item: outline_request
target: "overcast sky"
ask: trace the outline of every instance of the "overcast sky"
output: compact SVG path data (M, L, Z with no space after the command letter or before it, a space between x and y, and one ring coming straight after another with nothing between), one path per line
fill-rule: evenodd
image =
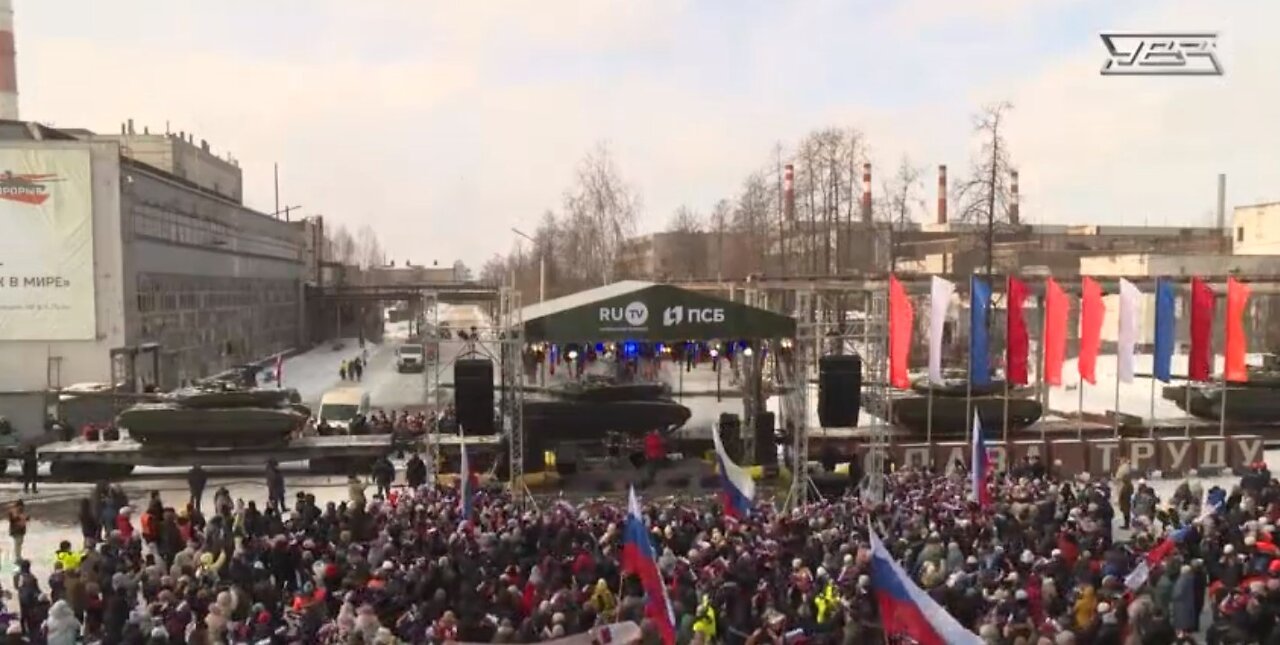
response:
M1008 139L1021 174L1024 219L1032 222L1203 225L1213 221L1217 172L1227 172L1229 205L1280 199L1280 3L1275 0L1194 1L1154 0L792 0L542 0L538 1L320 0L14 0L22 117L64 126L115 132L126 117L156 130L186 130L239 159L245 173L247 203L262 210L272 210L272 162L281 164L282 202L354 226L370 222L396 259L480 262L512 247L511 225L531 229L544 209L558 207L576 161L598 140L610 141L623 172L645 200L641 229L658 229L682 203L706 211L716 199L736 193L744 176L769 161L775 142L792 143L811 129L828 125L857 127L865 133L881 176L906 153L926 170L926 191L932 191L934 165L947 162L957 175L971 157L970 116L984 103L1005 99L1014 104ZM1100 30L1217 30L1225 77L1103 77Z

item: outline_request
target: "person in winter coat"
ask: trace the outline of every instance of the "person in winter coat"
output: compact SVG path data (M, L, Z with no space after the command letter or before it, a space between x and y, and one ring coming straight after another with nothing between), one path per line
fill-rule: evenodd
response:
M415 453L409 460L406 465L406 481L409 487L415 490L425 484L427 477L427 473L426 464L419 455Z
M190 495L189 503L194 510L202 510L201 502L208 480L208 473L198 464L190 469L188 476L189 491Z
M1172 598L1169 614L1173 628L1181 633L1190 634L1198 631L1199 616L1196 615L1195 584L1195 579L1192 568L1188 565L1183 565L1173 588Z
M44 628L48 645L75 645L81 628L81 623L76 618L72 609L66 600L60 600L53 604L44 623Z
M278 463L274 460L268 461L266 474L268 493L268 505L274 505L278 510L282 511L286 509L285 490L285 479L279 468Z
M372 474L377 490L377 494L385 498L389 497L391 488L395 478L395 468L390 459L384 456L375 463Z
M349 495L351 505L356 508L364 508L366 503L365 494L365 483L356 476L350 476L348 485Z

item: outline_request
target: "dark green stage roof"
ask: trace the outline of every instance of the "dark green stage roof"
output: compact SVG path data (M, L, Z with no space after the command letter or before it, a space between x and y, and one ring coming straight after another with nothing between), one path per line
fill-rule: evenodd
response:
M638 281L622 281L529 306L521 311L526 342L575 342L617 340L660 341L736 339L769 339L794 337L796 332L795 319L774 312L669 285Z

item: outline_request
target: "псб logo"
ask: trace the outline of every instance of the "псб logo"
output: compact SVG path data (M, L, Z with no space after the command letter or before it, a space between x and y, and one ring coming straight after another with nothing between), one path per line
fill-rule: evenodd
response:
M0 199L34 205L41 205L48 199L49 195L47 184L60 181L56 174L24 174L16 175L11 171L7 170L0 174Z
M680 324L683 320L683 306L673 306L665 309L663 315L663 322L664 326L672 326Z

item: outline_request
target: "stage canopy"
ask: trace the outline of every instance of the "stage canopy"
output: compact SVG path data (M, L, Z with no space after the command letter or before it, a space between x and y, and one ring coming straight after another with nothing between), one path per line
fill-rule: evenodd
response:
M768 339L795 337L796 325L793 318L762 309L669 285L638 281L622 281L525 307L521 312L526 342L564 343L598 341L654 341Z

